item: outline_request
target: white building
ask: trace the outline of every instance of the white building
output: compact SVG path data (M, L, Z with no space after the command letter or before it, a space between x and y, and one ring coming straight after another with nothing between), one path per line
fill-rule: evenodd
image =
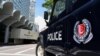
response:
M35 0L30 0L30 13L29 18L31 19L28 19L32 22L34 22L35 16Z
M11 30L15 28L19 28L19 29L26 29L26 30L30 30L31 32L32 30L36 32L39 30L37 30L37 26L34 24L34 19L36 19L34 18L35 12L34 11L35 11L35 0L0 0L0 8L1 10L0 10L0 26L4 26L4 27L2 27L2 29L0 29L1 30L0 33L2 33L3 36L2 37L4 41L4 43L8 43L10 37L10 34L11 34ZM4 30L2 30L3 28Z

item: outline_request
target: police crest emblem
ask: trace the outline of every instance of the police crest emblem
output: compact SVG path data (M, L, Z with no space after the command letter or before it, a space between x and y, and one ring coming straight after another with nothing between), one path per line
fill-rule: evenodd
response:
M87 19L83 19L82 22L78 21L76 23L74 27L74 32L73 39L74 39L76 43L80 44L81 43L85 44L91 41L93 37L93 35L91 31L91 24L90 23Z

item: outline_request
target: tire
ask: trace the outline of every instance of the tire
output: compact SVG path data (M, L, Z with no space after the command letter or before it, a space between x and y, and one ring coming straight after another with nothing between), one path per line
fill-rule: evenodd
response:
M40 43L38 43L36 47L36 56L44 56L44 49Z

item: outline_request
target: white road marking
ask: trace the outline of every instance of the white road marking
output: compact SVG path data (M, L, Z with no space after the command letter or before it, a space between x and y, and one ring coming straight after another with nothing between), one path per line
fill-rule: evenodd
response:
M32 48L34 47L21 51L15 53L18 54L28 51L35 48Z
M4 47L0 47L0 49L7 48L9 47L5 46Z
M0 55L18 55L29 56L34 56L36 55L24 54L17 54L5 53L0 53Z
M30 53L28 52L35 51L36 45L37 44L30 44L28 45L22 45L10 46L6 46L0 47L0 56L36 56L35 53L36 52ZM15 51L14 52L14 53L11 52ZM12 48L12 49L11 50L11 48ZM2 51L2 49L3 49L3 50ZM24 54L24 52L25 52L25 53Z
M4 52L8 51L15 50L23 48L24 47L20 47L20 48L9 49L1 51L0 52Z
M5 50L6 50L14 48L18 48L22 46L2 46L4 47L0 47L0 51Z

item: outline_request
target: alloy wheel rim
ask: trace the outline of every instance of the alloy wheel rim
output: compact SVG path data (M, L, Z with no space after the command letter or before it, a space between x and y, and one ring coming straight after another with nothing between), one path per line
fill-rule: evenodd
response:
M37 52L38 56L43 56L43 54L44 52L42 47L40 46L39 45Z

